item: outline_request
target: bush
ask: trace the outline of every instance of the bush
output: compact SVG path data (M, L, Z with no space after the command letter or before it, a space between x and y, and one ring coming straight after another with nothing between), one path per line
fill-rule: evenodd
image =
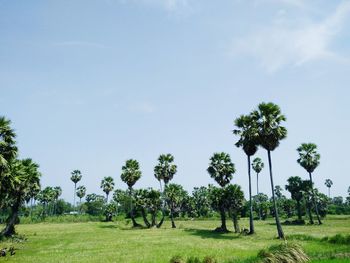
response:
M210 256L206 256L203 261L203 263L217 263L216 259L215 258Z
M346 235L338 234L337 235L329 237L328 236L323 238L322 237L322 241L326 241L333 244L341 244L350 245L350 235Z
M200 259L197 257L191 257L187 259L186 263L202 263Z
M170 263L185 263L185 260L180 256L174 256L170 259Z
M262 250L259 252L258 257L262 259L264 263L300 263L309 262L309 258L300 246L296 244L286 243L281 243L283 244L271 246L270 248Z

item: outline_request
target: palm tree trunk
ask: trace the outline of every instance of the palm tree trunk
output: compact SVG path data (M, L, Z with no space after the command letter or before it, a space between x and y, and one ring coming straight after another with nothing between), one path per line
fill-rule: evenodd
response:
M15 234L15 226L17 218L18 218L18 214L21 203L21 198L22 197L18 196L15 202L11 208L11 213L9 217L8 221L5 228L1 231L0 236L4 236L7 237L11 236Z
M258 178L259 174L258 172L257 175L257 196L259 193L259 176Z
M249 220L250 224L250 229L249 234L254 234L254 228L253 215L253 211L252 194L251 176L251 168L250 159L250 155L247 155L248 163L248 169L249 187L249 192L250 210Z
M313 186L312 176L311 172L309 172L310 182L311 183L312 197L315 208L316 213L318 222L320 225L323 223L321 222L318 210L318 208L316 200L314 191Z
M278 236L280 239L284 239L284 235L281 224L280 223L278 212L277 205L275 197L274 187L272 169L271 154L270 150L267 150L268 154L269 169L270 175L270 179L272 192L272 196L274 205L275 215L275 219L277 228Z
M302 221L302 217L301 210L300 200L295 201L297 202L297 209L298 217L298 221Z
M108 205L108 200L109 192L107 192L106 195L106 202Z
M235 211L232 216L234 227L235 233L239 233L240 231L239 226L237 213Z
M141 211L141 213L145 224L148 229L149 227L150 229L151 225L148 220L147 217L146 213L144 208L142 206Z
M328 187L328 195L330 199L330 187Z
M218 229L216 229L220 231L218 232L228 232L226 224L226 216L224 207L221 207L220 209L221 223L221 227Z
M30 218L32 218L33 202L33 198L31 198L30 201L31 205L30 206Z
M130 203L130 215L133 225L133 227L139 227L140 225L136 222L134 212L132 197L132 189L133 188L129 187L129 191Z
M307 210L309 218L309 222L310 224L314 224L313 217L312 219L311 206L309 200L306 200L307 204Z
M170 209L170 214L171 220L172 228L176 228L176 226L174 220L173 209Z
M160 181L160 185L162 192L162 218L159 223L158 222L157 228L160 228L162 225L164 221L165 217L165 202L166 204L165 199L164 190L162 188L161 183ZM166 188L167 184L168 183L164 183L164 189Z
M76 188L76 183L74 183L74 195L73 208L74 212L75 210L75 202Z

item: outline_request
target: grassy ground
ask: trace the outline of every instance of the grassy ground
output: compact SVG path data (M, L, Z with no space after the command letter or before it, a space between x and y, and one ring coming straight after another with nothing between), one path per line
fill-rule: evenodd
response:
M232 233L226 234L218 234L211 231L220 223L216 221L177 221L178 229L171 229L168 221L162 229L132 229L123 221L109 223L97 222L71 223L44 223L19 225L17 229L20 234L24 234L28 238L26 242L13 244L18 249L16 255L11 257L0 258L1 262L80 262L132 262L167 263L171 257L175 255L204 257L208 255L213 256L220 262L240 262L256 256L259 250L281 241L275 239L276 229L272 220L261 222L255 221L257 234L252 236L241 236ZM337 245L319 241L318 238L334 235L339 233L350 234L350 217L334 217L327 219L322 226L284 226L285 234L298 243L306 250L307 254L313 258L313 262L350 262L350 245ZM240 226L248 228L248 221L243 219ZM348 256L348 258L331 260L327 258ZM7 243L0 243L0 248L11 245Z

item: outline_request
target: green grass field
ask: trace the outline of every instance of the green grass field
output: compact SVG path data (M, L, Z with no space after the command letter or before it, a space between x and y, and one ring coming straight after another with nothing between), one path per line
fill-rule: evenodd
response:
M256 222L256 228L257 234L252 236L240 236L234 233L218 234L211 231L220 223L214 220L202 221L177 221L177 229L170 229L170 223L166 222L162 229L132 229L123 221L107 223L99 222L69 223L52 223L22 224L17 227L18 232L25 235L28 240L22 243L15 243L14 246L18 249L15 256L0 258L1 262L104 262L146 262L153 263L168 262L173 255L181 255L185 257L196 256L202 258L206 256L213 256L220 262L248 262L250 258L255 257L259 250L280 242L276 238L276 230L272 220ZM350 262L350 245L339 245L317 240L325 236L331 236L339 233L350 234L350 217L342 217L333 217L325 220L323 225L306 226L284 226L284 230L289 239L300 244L311 258L313 262ZM248 227L248 221L244 218L241 222L241 227ZM0 248L11 244L2 242Z

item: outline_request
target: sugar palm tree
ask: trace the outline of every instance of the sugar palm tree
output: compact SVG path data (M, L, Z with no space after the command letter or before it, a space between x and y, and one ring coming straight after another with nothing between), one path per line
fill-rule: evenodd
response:
M159 182L160 184L160 189L162 197L162 218L158 224L157 227L161 227L164 221L165 215L165 205L166 205L164 193L161 181L165 182L164 183L164 188L166 187L168 183L172 180L177 171L177 166L173 163L174 161L174 157L170 154L161 154L158 159L158 163L154 168L154 175Z
M79 197L80 201L79 201L81 205L81 200L86 194L86 187L81 185L81 187L80 185L77 189L76 195Z
M74 195L73 208L75 209L76 202L75 201L76 191L76 187L77 183L81 180L82 177L81 172L80 170L74 170L71 174L71 178L70 178L71 180L74 184Z
M330 199L330 188L332 187L333 183L331 179L326 179L325 182L326 187L327 185L328 191L328 196Z
M62 188L58 186L57 186L53 188L53 196L54 202L53 206L54 206L53 212L54 214L56 213L56 209L58 198L61 196L62 192Z
M188 195L181 185L175 184L168 184L164 190L168 205L170 209L170 216L171 220L172 228L176 228L176 226L174 220L174 214L175 212L180 210L187 195Z
M259 175L263 168L264 168L264 164L261 159L261 158L258 157L254 159L252 163L252 167L255 172L256 172L257 178L257 196L259 193Z
M211 178L212 178L221 186L222 190L223 190L226 185L229 184L235 172L235 167L233 163L231 161L229 154L222 152L220 153L214 153L214 154L210 159L210 163L208 169L207 167L207 172L208 172ZM226 225L225 202L221 202L219 210L220 208L221 223L221 227L217 228L217 231L224 232L228 232Z
M236 135L240 136L239 140L235 145L242 148L247 156L248 168L249 191L250 213L250 229L249 234L254 234L253 211L252 193L251 174L251 158L256 152L258 148L257 146L259 141L257 140L259 139L258 134L258 130L256 124L253 119L251 115L243 115L235 120L235 125L237 128L232 132Z
M302 143L300 147L296 148L299 154L299 158L297 160L298 163L308 172L311 185L312 200L314 204L316 212L317 219L319 224L322 224L318 210L318 208L315 196L313 185L312 174L319 164L320 162L320 155L321 154L317 153L317 148L316 144L312 143Z
M128 187L129 191L130 201L130 214L133 225L133 227L137 227L141 225L136 222L135 218L133 204L133 196L132 198L133 187L137 181L141 178L142 174L139 164L137 160L129 159L122 168L122 172L121 177L122 181L126 183Z
M275 214L275 218L277 229L279 239L284 239L284 235L282 227L280 222L279 217L276 200L275 198L273 176L272 170L271 151L275 150L279 146L279 142L287 136L287 132L286 128L280 125L285 121L286 121L286 117L282 114L279 106L273 103L262 103L258 105L258 110L253 111L252 115L255 122L258 128L259 138L259 143L263 148L267 150L269 166L271 188Z
M104 193L105 191L106 197L106 203L108 203L108 200L109 194L112 190L113 191L115 183L114 185L114 179L112 177L108 176L109 177L104 177L102 181L101 180L101 184L100 186L103 191Z
M285 189L289 191L291 195L291 198L296 201L297 207L298 222L302 222L301 202L301 201L303 197L304 185L305 184L300 177L296 176L292 177L289 177L287 181L288 183L289 184L285 185Z

